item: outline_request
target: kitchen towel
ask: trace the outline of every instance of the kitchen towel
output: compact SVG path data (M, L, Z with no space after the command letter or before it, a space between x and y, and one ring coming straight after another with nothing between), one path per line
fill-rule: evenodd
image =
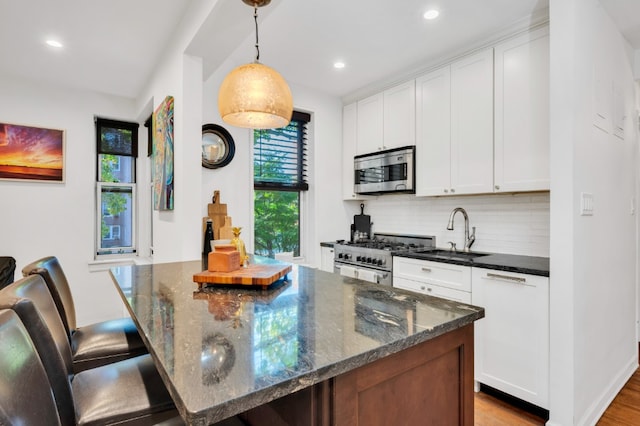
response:
M342 265L340 265L340 275L341 275L353 278L357 278L357 275L356 268Z
M378 283L379 272L375 271L362 269L358 269L357 274L357 278L364 280L369 282Z

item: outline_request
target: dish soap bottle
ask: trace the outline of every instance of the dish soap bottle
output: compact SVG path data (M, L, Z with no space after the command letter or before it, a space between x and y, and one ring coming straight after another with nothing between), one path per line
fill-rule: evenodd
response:
M245 245L243 241L240 237L241 227L233 227L232 229L234 237L231 241L231 244L235 246L240 255L240 266L245 266L248 262L248 257L246 251Z

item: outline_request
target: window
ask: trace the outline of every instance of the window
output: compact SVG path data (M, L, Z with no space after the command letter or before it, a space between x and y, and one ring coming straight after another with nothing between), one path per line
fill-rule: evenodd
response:
M106 236L103 238L106 240L113 240L120 239L120 226L118 225L110 225L108 228L108 232Z
M97 255L128 253L135 253L136 231L135 214L136 196L135 179L138 136L138 124L127 122L96 118L97 160L97 192L96 251Z
M310 118L309 114L294 111L291 122L285 127L277 129L254 130L254 252L260 255L272 257L281 252L292 252L297 257L301 255L300 243L301 239L301 194L308 189L306 170L306 131Z

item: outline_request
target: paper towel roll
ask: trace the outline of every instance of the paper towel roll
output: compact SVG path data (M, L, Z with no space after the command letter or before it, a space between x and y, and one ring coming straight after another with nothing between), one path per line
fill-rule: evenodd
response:
M357 278L356 272L356 268L342 265L340 265L340 275L341 275L353 278Z
M369 282L378 283L378 279L379 273L375 271L362 269L360 269L356 272L358 272L357 278L364 280Z

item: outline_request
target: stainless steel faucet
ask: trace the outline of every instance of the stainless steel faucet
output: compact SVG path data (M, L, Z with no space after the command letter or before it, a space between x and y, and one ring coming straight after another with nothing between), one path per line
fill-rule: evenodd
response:
M464 240L465 238L464 251L469 252L472 245L475 241L475 227L472 227L472 233L473 234L469 235L469 220L467 212L461 207L456 207L451 213L449 219L447 227L448 230L454 230L454 217L457 212L461 212L464 218L465 223Z

